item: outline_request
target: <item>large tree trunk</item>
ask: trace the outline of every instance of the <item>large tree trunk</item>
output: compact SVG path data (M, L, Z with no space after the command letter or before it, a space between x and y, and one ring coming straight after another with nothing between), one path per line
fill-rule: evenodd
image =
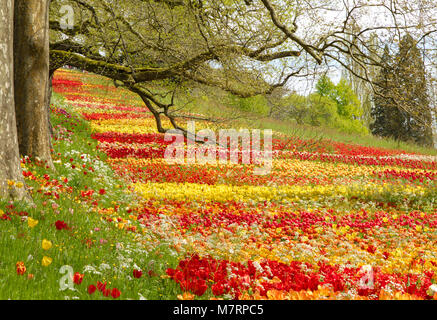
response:
M15 105L17 121L19 149L21 154L33 157L38 157L52 167L49 122L48 108L49 100L48 90L49 72L49 21L48 16L50 0L15 0L14 48L15 74Z
M23 179L20 163L14 105L13 46L13 32L14 0L4 0L0 2L0 198L11 198L20 199L26 196L26 192L24 188L17 188L16 185L8 185L8 181L22 183Z

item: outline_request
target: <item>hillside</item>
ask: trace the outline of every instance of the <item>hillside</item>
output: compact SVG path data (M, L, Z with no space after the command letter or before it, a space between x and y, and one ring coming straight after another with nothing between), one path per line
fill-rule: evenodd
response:
M27 186L34 200L33 204L0 202L1 247L0 256L0 299L348 299L437 299L437 254L434 249L437 244L437 160L435 151L367 136L345 135L329 129L292 126L286 122L260 117L248 121L241 118L211 127L273 128L273 172L264 176L253 175L254 164L169 164L162 158L169 143L156 130L154 119L137 97L96 75L61 69L55 75L51 114L54 131L53 141L54 172L36 160L21 159ZM200 114L214 108L219 116L228 116L233 111L218 101L196 102L187 107L188 112ZM69 269L74 282L69 284ZM64 291L60 281L68 286ZM198 128L208 126L202 122Z

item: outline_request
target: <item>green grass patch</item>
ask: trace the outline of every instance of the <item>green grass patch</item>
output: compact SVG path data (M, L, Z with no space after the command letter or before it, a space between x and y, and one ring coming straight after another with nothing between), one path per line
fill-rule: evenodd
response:
M55 132L53 142L55 171L48 170L43 163L28 159L22 169L32 175L25 180L33 199L33 203L0 201L0 272L0 299L112 299L97 291L92 295L88 294L87 287L92 284L96 285L97 281L107 282L107 288L118 288L121 292L120 299L174 299L180 292L179 286L174 282L164 277L166 269L177 265L178 258L167 243L149 230L140 233L119 229L119 221L111 222L106 220L129 217L127 209L136 202L135 196L126 192L126 183L116 177L111 169L104 161L106 156L96 149L96 141L91 139L89 125L76 114L62 101L62 97L55 94L53 98L52 124ZM60 283L68 283L69 269L84 275L83 282L63 291ZM27 271L22 275L17 275L16 262L23 262ZM132 277L133 268L141 269L144 273L140 280ZM56 221L64 221L69 228L61 230L56 229ZM51 241L52 247L46 251L42 246L43 239ZM47 266L43 265L44 256L53 262ZM29 225L29 218L39 222L34 226ZM114 213L111 215L101 215L101 211ZM90 190L94 191L92 196L85 196ZM141 224L135 226L141 231Z

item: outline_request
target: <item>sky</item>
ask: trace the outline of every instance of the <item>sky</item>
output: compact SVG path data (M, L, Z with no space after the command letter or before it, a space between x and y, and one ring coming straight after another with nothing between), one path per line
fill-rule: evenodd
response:
M297 20L299 27L297 34L311 43L314 43L314 39L318 39L323 35L333 31L341 29L346 18L346 6L351 8L355 5L362 7L354 11L353 16L361 30L368 28L373 28L392 27L396 25L403 26L407 26L416 25L420 22L425 25L430 24L430 26L425 28L417 33L414 29L410 29L417 37L427 31L437 29L437 4L427 0L396 1L398 4L402 2L408 5L411 10L410 14L396 16L396 22L389 10L381 4L388 6L394 1L386 0L347 0L343 1L337 0L322 0L320 1L310 1L312 4L319 3L322 8L316 10L303 12ZM294 79L288 83L288 88L296 91L301 94L309 94L313 89L318 77L309 77L302 79ZM397 46L396 42L400 37L393 29L389 32L379 28L376 32L380 41L388 44L395 51ZM338 63L331 62L328 69L326 65L320 67L318 70L322 72L327 72L331 79L336 83L340 80L344 70ZM436 68L429 59L426 59L427 71L431 74L437 74ZM418 47L424 47L424 43L429 51L436 48L434 43L429 40L427 42L421 42ZM363 35L367 38L372 33L368 32ZM429 35L436 39L437 33Z

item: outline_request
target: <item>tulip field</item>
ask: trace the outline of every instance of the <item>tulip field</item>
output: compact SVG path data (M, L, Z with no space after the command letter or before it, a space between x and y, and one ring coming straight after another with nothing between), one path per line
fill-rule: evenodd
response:
M273 131L273 167L268 175L253 175L254 164L170 164L163 158L169 142L157 131L154 118L138 97L92 74L62 69L56 72L53 82L54 100L51 107L54 125L53 150L56 171L51 172L37 160L22 158L23 174L36 202L29 206L0 202L0 258L0 289L2 298L103 299L164 299L317 300L322 299L337 300L437 300L437 157L408 151L351 144L329 140L311 141ZM59 270L66 265L71 267L72 285L66 291L58 287L65 273ZM207 127L209 123L199 122L197 127ZM5 246L14 250L7 256ZM170 122L163 121L164 127L170 128Z

